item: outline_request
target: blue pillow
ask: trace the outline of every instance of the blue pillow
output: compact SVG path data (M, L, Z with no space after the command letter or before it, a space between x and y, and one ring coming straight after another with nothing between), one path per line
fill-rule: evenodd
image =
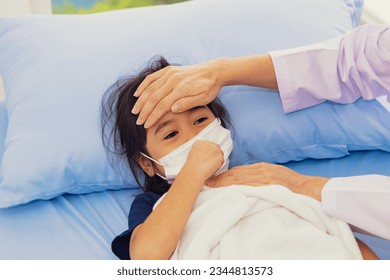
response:
M8 18L0 18L0 72L4 80L8 117L9 121L4 154L0 169L0 207L8 207L29 202L36 199L49 199L65 193L77 194L136 186L130 174L125 179L109 166L101 141L99 122L100 118L99 109L102 95L108 86L116 80L118 76L139 70L153 55L163 55L172 63L187 64L196 63L223 56L232 57L257 54L276 49L299 46L331 38L352 29L357 22L360 12L359 1L333 0L275 0L271 2L267 0L199 0L172 5L123 10L91 15L42 15ZM259 152L251 154L253 150L263 151L265 146L269 151L282 150L278 145L284 143L273 139L260 139L244 135L231 159L235 163L260 160ZM248 108L242 108L245 115L259 114L252 118L237 115L235 109L229 105L229 97L244 102L247 95L239 90L235 93L224 94L223 99L231 111L237 126L237 132L241 133L241 126L253 127L267 118L258 107L253 107L251 101ZM321 141L312 130L314 126L294 133L304 133L305 142L291 147L297 151L300 159L307 157L335 157L335 150L331 147L328 152L321 150L319 156L312 151L305 153L306 148ZM275 113L282 122L295 115L284 116L278 104L274 103ZM278 155L273 159L270 154L267 160L278 161ZM291 152L282 161L298 159L290 158ZM271 94L273 98L277 101L277 94ZM263 125L264 130L273 129ZM340 155L336 146L336 156ZM241 117L246 121L240 122Z
M314 107L288 114L284 114L280 98L277 93L267 90L241 86L228 89L223 89L221 93L221 99L228 109L234 122L234 147L231 157L231 166L254 163L261 161L276 163L285 163L291 161L298 161L308 158L322 159L327 158L338 158L349 154L349 151L370 150L378 149L390 152L390 111L377 100L367 101L359 100L351 105L343 105L326 102Z
M0 162L1 164L3 153L4 153L5 143L5 138L8 124L8 120L6 111L5 104L4 102L0 102Z

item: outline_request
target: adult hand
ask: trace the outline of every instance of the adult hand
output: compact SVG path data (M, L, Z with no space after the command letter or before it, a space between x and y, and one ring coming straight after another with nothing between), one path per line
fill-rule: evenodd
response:
M145 128L149 128L159 120L164 115L169 111L176 113L182 112L197 106L207 105L217 96L222 86L218 77L218 60L199 64L186 66L168 66L146 77L133 96L139 97L132 110L132 114L139 114L137 122L138 126L144 124Z
M149 128L154 124L165 114L170 110L175 113L179 113L198 106L204 106L211 102L216 97L223 86L234 85L244 85L277 89L278 87L274 68L272 60L268 53L259 55L235 58L222 58L194 65L186 66L169 66L147 76L134 94L138 99L132 110L132 114L139 114L137 124Z
M329 179L321 177L307 176L296 172L282 165L272 164L263 162L261 163L239 166L234 167L223 173L207 180L206 183L209 187L221 187L235 184L240 185L259 186L279 184L289 188L293 192L305 195L321 201L321 191Z

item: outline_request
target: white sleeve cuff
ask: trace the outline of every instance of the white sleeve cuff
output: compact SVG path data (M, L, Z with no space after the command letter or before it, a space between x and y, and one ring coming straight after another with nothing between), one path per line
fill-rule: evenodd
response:
M348 223L364 231L383 238L390 239L390 177L379 175L366 175L364 176L358 176L338 178L333 178L328 181L322 192L322 207L323 211L332 216Z

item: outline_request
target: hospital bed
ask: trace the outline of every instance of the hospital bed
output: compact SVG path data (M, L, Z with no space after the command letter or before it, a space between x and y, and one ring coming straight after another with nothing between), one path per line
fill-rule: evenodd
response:
M99 126L99 103L105 89L119 76L139 70L152 55L162 54L171 61L182 64L195 63L223 56L240 56L316 42L342 34L358 25L363 1L332 0L328 1L298 0L292 4L289 0L262 1L256 0L235 1L223 0L208 1L198 0L179 4L110 12L95 15L67 16L36 15L0 19L0 72L4 79L5 99L0 104L0 259L116 259L109 248L112 239L127 228L127 216L131 203L139 191L132 176L125 171L111 166L101 145ZM390 114L387 104L376 101L368 102L359 101L348 106L333 104L328 102L310 109L286 115L282 112L277 93L268 90L237 86L224 88L219 95L231 114L234 126L234 151L231 157L231 166L262 161L280 163L304 174L331 177L376 173L390 176L390 148L386 141L390 138L390 129L386 124ZM390 241L357 233L382 259L390 259Z

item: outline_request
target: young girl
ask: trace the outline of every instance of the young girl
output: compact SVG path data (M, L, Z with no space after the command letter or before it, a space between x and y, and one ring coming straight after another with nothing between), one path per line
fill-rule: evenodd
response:
M128 230L116 237L112 243L112 250L120 259L169 259L175 250L182 236L196 200L202 188L210 178L227 170L229 155L232 149L232 141L230 133L227 129L230 124L228 113L217 98L206 106L200 106L184 112L176 114L169 112L150 128L146 129L142 126L137 125L137 116L130 113L137 99L134 94L139 85L148 75L170 65L163 57L155 60L137 76L118 81L108 90L103 99L102 108L102 118L103 140L105 147L111 152L126 160L138 184L145 191L135 198L130 210L128 222ZM376 258L374 254L365 245L358 243L364 257ZM164 193L164 198L155 209L152 208Z

